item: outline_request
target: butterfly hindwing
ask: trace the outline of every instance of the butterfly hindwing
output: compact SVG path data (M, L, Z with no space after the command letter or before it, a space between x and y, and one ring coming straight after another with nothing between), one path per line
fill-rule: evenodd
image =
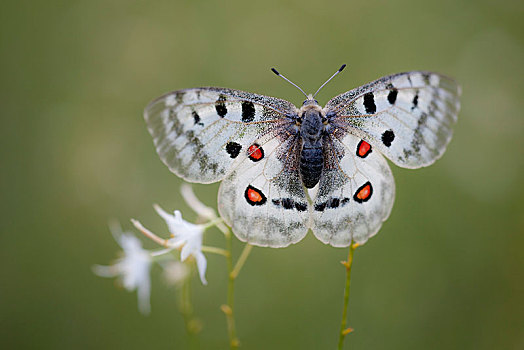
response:
M452 136L452 124L456 121L459 108L460 89L454 81L444 76L435 73L415 71L387 76L338 96L330 100L324 109L327 115L333 116L333 123L368 142L397 165L408 168L415 168L430 165L443 154Z
M352 241L363 244L372 236L377 233L383 222L389 215L394 201L395 189L394 180L390 169L384 157L371 146L364 141L350 134L341 133L331 135L325 146L325 152L326 156L324 170L314 202L312 213L312 231L318 239L327 244L337 247L344 247L349 245Z
M296 114L296 108L289 102L274 98L235 90L218 88L196 88L176 91L165 95L149 104L144 113L148 128L153 138L159 156L172 172L188 181L204 183L211 183L221 180L227 173L239 155L256 139L273 129L284 116Z
M259 246L284 247L299 241L306 235L309 224L309 206L297 166L296 151L297 142L294 135L278 135L271 137L260 139L255 142L256 147L250 147L251 151L244 155L241 161L223 181L220 187L218 197L219 201L218 206L220 214L240 240Z

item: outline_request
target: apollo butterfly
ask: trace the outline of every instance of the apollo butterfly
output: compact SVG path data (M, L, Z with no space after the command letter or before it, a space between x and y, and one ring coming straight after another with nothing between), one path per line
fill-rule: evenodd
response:
M301 240L310 229L320 241L338 247L348 246L352 241L362 244L375 234L390 213L395 195L394 179L384 156L400 167L417 168L430 165L441 156L450 140L459 109L460 87L451 79L439 74L421 71L414 71L387 76L332 98L323 108L319 105L313 94L308 96L299 109L286 100L225 88L209 87L180 90L169 93L151 102L145 110L145 118L159 156L172 172L190 182L207 183L222 181L218 196L218 208L221 215L239 239L258 246L284 247ZM343 69L344 65L326 83ZM276 74L289 80L273 69Z

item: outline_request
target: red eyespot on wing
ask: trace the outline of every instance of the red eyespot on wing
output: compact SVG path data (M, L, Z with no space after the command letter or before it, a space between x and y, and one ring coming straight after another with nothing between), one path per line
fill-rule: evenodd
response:
M264 152L262 148L257 144L252 144L248 149L248 154L250 159L254 162L260 161L264 156Z
M246 188L245 193L245 198L249 204L254 206L257 205L262 205L266 203L267 199L263 193L258 189L250 185Z
M371 145L366 142L363 140L361 140L358 145L356 155L362 158L368 157L367 156L370 152L371 154Z
M368 201L371 197L373 190L371 183L368 181L363 185L355 192L354 197L353 197L356 202L361 203Z

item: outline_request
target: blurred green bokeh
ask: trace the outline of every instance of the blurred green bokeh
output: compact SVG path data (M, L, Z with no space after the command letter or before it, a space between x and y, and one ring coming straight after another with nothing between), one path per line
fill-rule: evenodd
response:
M524 190L523 186L524 80L524 2L520 1L349 1L136 1L7 1L2 2L0 14L2 132L1 145L0 334L0 348L76 349L85 348L188 348L182 318L176 309L175 290L166 286L156 268L153 272L152 314L146 318L137 312L136 295L113 287L113 281L94 276L91 265L111 262L119 248L106 226L109 218L116 218L128 229L134 216L156 232L165 228L150 206L155 202L170 210L181 209L187 219L195 219L178 193L181 181L159 161L141 115L145 104L166 91L197 86L223 86L280 97L300 105L302 97L298 91L274 76L268 69L274 66L309 92L314 90L344 62L350 67L318 94L320 104L337 94L390 73L420 69L436 71L454 77L463 87L462 107L454 137L444 157L431 167L411 172L392 166L397 185L396 203L391 216L377 236L355 252L349 322L355 330L345 347L353 349L524 349ZM237 328L244 349L335 349L341 313L344 271L339 262L345 258L347 250L327 247L309 235L304 241L285 249L254 249L237 283ZM208 287L194 280L195 308L203 324L201 349L226 349L226 321L218 306L226 301L226 266L223 257L208 255ZM208 205L216 206L217 184L194 186L197 193ZM219 232L208 233L207 244L224 245Z

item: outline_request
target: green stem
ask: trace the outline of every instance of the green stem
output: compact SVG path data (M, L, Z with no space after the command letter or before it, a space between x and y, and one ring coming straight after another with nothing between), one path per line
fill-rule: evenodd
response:
M226 257L230 254L229 253L227 250L215 247L209 246L202 246L201 249L202 252L214 253L215 254L222 255Z
M251 251L253 247L252 245L248 244L246 244L238 260L237 261L233 270L231 274L235 280L237 277L245 262Z
M204 229L207 229L211 227L216 226L222 225L223 227L223 219L221 218L214 218L214 219L210 221L205 224L204 225Z
M184 321L188 337L189 347L191 349L197 349L199 348L197 336L200 330L200 325L198 320L194 317L193 310L190 297L191 297L191 273L186 278L181 287L180 293L181 297L180 304L180 310L182 314Z
M344 301L343 312L340 330L339 337L338 345L337 349L342 350L345 336L354 330L351 328L346 328L347 320L348 307L350 291L350 287L351 271L353 261L353 257L355 249L358 245L352 241L350 245L349 250L347 261L341 263L346 267L346 279L344 297Z
M226 250L228 251L228 255L226 256L228 272L227 304L222 306L222 310L225 314L227 319L227 323L230 346L230 349L233 350L238 349L239 345L239 341L236 335L236 331L234 313L234 287L235 277L233 274L232 245L232 235L230 230L227 230L227 232L224 232L226 239Z

